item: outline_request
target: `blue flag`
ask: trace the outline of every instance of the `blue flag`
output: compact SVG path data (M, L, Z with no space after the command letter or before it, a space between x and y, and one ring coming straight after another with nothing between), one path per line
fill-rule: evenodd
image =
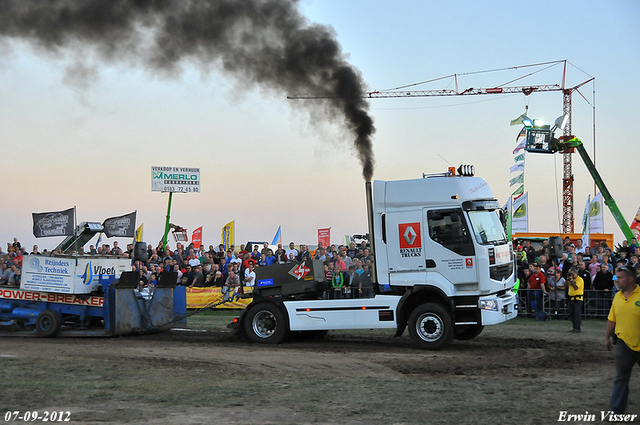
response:
M277 231L271 244L272 245L277 245L278 243L282 243L281 228L281 226L279 226Z

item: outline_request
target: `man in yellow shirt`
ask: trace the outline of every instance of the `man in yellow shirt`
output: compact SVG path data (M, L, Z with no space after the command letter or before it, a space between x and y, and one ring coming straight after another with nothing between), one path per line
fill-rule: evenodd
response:
M633 367L636 363L640 364L640 288L636 283L636 269L631 266L622 266L617 269L615 284L619 291L615 296L609 313L605 336L605 346L610 351L612 347L612 338L614 331L617 338L615 353L615 366L616 374L611 394L610 406L612 411L619 414L625 412L629 393L628 385Z
M581 317L583 301L584 287L584 280L577 274L579 273L578 268L575 266L568 271L567 277L569 301L569 314L574 328L569 332L576 333L581 333Z

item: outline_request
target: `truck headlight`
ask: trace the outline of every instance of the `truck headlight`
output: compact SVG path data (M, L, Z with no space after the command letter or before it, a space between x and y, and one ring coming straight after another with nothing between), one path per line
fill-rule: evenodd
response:
M493 300L489 300L483 301L485 300L481 301L480 302L480 309L485 310L494 311L498 311L498 305L497 301Z

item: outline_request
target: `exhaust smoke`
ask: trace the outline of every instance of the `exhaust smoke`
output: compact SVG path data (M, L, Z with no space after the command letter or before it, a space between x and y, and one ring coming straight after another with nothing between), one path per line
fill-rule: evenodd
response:
M314 110L319 109L354 135L354 146L363 169L363 176L368 182L372 178L374 166L371 137L375 130L364 97L364 86L360 73L348 64L331 28L309 22L300 14L296 0L129 0L65 0L53 1L31 0L0 0L0 38L25 40L48 52L62 54L90 50L105 62L128 62L169 75L179 74L183 63L193 63L204 71L217 67L241 80L284 94L302 92L315 93L328 99L316 104L305 102L305 107ZM92 78L92 70L83 63L78 63L79 78ZM72 72L66 77L74 78Z

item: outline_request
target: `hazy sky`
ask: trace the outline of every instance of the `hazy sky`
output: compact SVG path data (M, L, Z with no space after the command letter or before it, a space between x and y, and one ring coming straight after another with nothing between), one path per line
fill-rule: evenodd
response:
M151 166L200 167L202 194L174 194L171 222L191 230L204 226L204 244L219 244L221 226L235 219L237 244L250 240L271 240L281 224L284 242L315 243L317 228L332 227L332 242L342 243L345 234L366 233L364 186L360 165L351 148L353 137L307 113L301 102L220 71L213 64L207 72L187 62L176 76L161 75L126 61L103 62L86 50L71 48L52 54L21 40L0 39L0 130L2 186L0 241L4 244L16 237L29 248L36 242L41 248L53 248L62 238L33 238L31 213L61 210L77 206L78 221L98 221L137 210L145 241L156 244L163 234L168 195L151 191ZM593 130L596 126L596 165L628 222L640 206L636 184L640 146L635 130L635 111L640 94L637 77L640 65L640 1L520 1L349 1L303 0L299 7L309 21L332 27L351 64L360 71L368 89L382 90L445 76L567 59L567 87L595 77L595 84L589 83L573 94L573 133L583 140L593 155ZM474 164L478 176L485 178L502 204L516 187L509 187L517 127L508 124L529 106L529 115L551 122L562 113L562 94L553 92L530 95L499 95L370 100L370 113L377 129L373 141L376 164L374 179L387 180L419 178L425 173L444 172L449 165ZM529 191L530 231L557 231L560 227L562 156L526 154L525 189ZM573 156L576 231L583 229L580 222L587 195L593 195L593 183L578 155ZM524 69L459 76L459 89L497 86L535 70ZM511 85L561 84L562 64L530 76ZM620 243L622 235L607 210L604 227ZM419 89L455 89L452 79L415 87ZM83 79L72 79L70 71L83 62L90 64Z

